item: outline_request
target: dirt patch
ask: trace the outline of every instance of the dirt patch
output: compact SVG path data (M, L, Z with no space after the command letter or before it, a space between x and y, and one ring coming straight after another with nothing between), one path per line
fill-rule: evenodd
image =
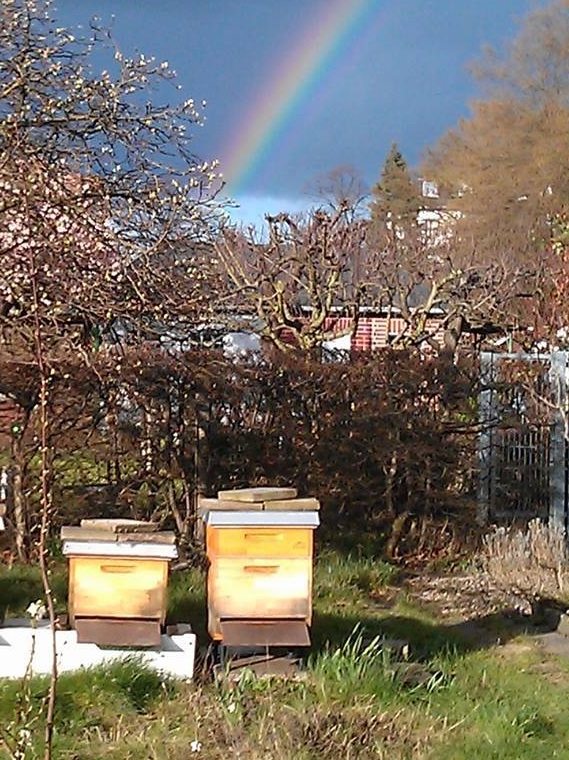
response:
M436 575L423 574L408 578L403 587L410 600L449 622L458 622L485 618L499 614L528 614L530 610L523 601L499 589L488 576L482 573L464 573L460 574Z
M475 648L483 648L497 646L513 655L522 634L536 635L544 630L534 624L529 604L497 587L488 576L480 572L467 573L438 575L428 574L418 575L408 578L401 588L411 603L426 610L448 630L458 634L460 638ZM536 645L533 639L518 644L523 648L531 649Z
M535 673L544 677L549 682L553 684L567 684L569 681L569 672L567 672L566 668L560 668L559 662L557 658L542 661L527 668L527 672L531 673Z

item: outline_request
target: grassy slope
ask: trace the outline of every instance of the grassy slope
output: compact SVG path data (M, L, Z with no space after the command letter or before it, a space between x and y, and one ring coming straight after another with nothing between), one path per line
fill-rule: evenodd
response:
M380 562L322 553L316 567L313 647L308 656L308 678L301 682L271 683L246 679L231 688L206 683L172 684L134 663L60 677L56 758L184 759L189 757L279 760L311 758L433 758L444 760L569 758L569 722L566 717L569 694L569 662L542 656L530 640L520 637L501 647L479 650L459 637L457 632L410 605L401 594L393 607L385 605L385 587L397 581L392 570ZM204 584L199 570L173 576L170 592L170 618L193 621L199 634L203 632ZM24 723L38 729L45 683L38 680L23 689L19 683L5 682L0 685L0 720L4 726L14 721L18 712L28 715ZM0 594L10 594L10 612L15 614L41 595L37 576L31 570L13 569L0 572ZM379 634L409 639L412 659L420 661L421 684L412 680L374 640ZM64 599L65 577L62 571L54 573L60 599Z

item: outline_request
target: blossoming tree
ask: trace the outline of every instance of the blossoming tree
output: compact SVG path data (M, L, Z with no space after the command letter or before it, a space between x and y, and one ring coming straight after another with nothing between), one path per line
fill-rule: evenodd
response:
M123 57L106 30L93 21L88 35L77 39L71 31L57 26L49 0L5 0L0 8L0 340L3 356L33 370L37 387L38 442L41 459L41 519L38 552L43 573L47 609L53 624L54 608L48 579L46 541L52 514L50 440L50 393L54 377L61 371L67 356L82 356L87 364L102 338L111 337L115 344L136 339L170 320L180 324L191 322L205 310L207 271L198 246L218 214L214 190L217 180L215 164L199 160L192 151L192 131L200 122L200 112L191 99L172 106L155 102L177 86L169 65L144 56ZM55 669L47 710L45 757L51 756L56 674ZM105 60L108 68L99 72L94 60Z

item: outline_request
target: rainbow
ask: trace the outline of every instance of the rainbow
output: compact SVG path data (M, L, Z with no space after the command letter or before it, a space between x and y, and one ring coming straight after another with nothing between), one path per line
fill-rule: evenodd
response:
M385 3L381 0L327 0L324 10L313 17L295 43L262 84L260 89L247 109L247 116L234 132L232 139L221 151L221 165L228 188L233 195L239 195L267 161L295 120L296 115L309 103L314 101L317 88L337 68L337 63L343 60L348 61L351 53L357 51L357 42L364 31L377 26L373 19Z

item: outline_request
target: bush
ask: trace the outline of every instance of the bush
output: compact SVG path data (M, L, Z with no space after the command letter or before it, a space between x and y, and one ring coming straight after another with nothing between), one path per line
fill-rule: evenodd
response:
M563 599L569 597L569 554L566 543L565 530L535 519L529 522L526 529L497 527L489 534L484 537L481 558L484 569L498 587L505 591L530 602L542 599Z

